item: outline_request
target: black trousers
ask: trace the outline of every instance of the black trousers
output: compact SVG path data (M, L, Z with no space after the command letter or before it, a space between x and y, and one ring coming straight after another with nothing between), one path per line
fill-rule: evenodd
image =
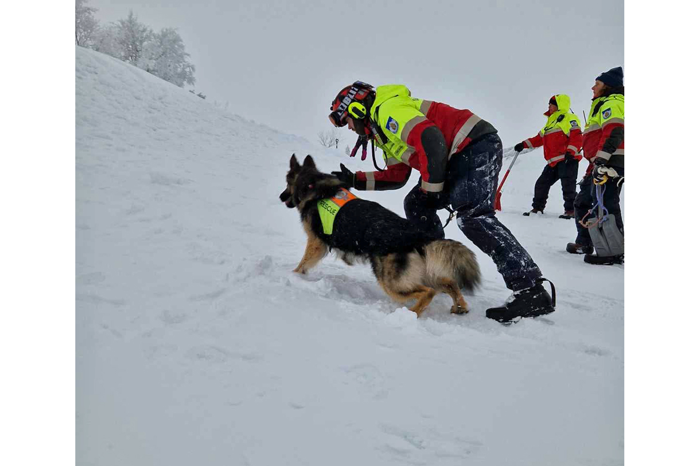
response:
M575 200L575 213L577 233L576 243L585 246L592 246L592 241L588 229L584 228L579 222L583 219L596 202L595 186L591 175L586 175L582 181L580 187L580 191ZM620 206L620 198L621 186L617 187L616 180L611 180L605 183L605 191L603 194L603 204L610 214L614 215L617 227L624 233L624 228ZM615 167L615 170L622 176L624 176L624 168ZM597 217L597 208L589 217Z
M506 227L495 216L494 204L499 174L502 163L502 144L498 134L489 134L466 147L463 151L452 156L448 164L446 187L450 204L457 213L457 223L459 228L472 243L492 258L509 289L515 291L525 289L535 285L536 279L541 277L542 273L529 254ZM422 202L423 196L418 195L420 183L405 197L404 204L406 218L428 233L444 238L444 232L439 218L435 210L427 208Z
M532 207L537 210L544 210L551 186L560 180L561 184L564 201L564 211L570 211L574 210L574 201L576 197L576 180L578 172L579 161L574 160L570 161L562 160L553 167L546 165L542 173L536 182Z

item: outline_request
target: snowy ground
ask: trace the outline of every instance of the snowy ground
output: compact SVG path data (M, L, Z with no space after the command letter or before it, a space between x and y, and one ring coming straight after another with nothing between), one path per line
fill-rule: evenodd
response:
M522 156L509 180L499 218L512 230L557 287L558 307L554 315L505 326L485 318L484 309L502 303L509 294L490 259L477 251L484 276L484 286L467 300L472 311L466 316L449 315L450 299L438 296L421 319L389 300L376 284L368 266L350 267L330 256L305 278L291 273L304 249L305 239L296 211L287 209L278 201L291 153L314 155L319 168L330 172L342 161L355 170L372 165L274 130L223 111L189 93L110 57L77 47L76 79L77 285L77 461L79 465L537 465L621 465L623 461L623 266L593 267L564 252L565 243L575 238L574 222L556 218L562 211L559 184L553 186L546 216L526 219L520 213L529 208L534 182L544 163L540 150ZM405 188L399 192L359 193L400 213ZM501 135L508 146L538 129L523 128L523 135ZM472 247L453 223L447 227L447 235Z

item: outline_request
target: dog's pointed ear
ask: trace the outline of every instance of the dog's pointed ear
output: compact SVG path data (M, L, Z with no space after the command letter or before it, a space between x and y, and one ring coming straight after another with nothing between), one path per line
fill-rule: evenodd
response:
M305 159L304 158L303 167L306 168L314 168L315 170L316 166L315 163L311 155L307 155Z
M293 154L290 160L290 168L292 172L297 172L301 168L299 164L295 155L296 154Z

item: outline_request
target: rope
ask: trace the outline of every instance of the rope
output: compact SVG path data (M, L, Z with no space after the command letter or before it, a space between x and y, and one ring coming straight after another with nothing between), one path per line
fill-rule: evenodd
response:
M607 187L604 181L602 184L595 184L596 198L596 203L586 214L579 222L584 228L589 229L594 227L600 223L607 220L608 213L608 209L604 205L603 200L605 191ZM588 218L599 206L602 216L599 216L596 221L591 224L585 223L586 218Z
M381 169L378 165L376 161L375 152L375 144L374 139L372 139L371 144L372 151L372 155L373 163L377 171L384 171L387 169Z

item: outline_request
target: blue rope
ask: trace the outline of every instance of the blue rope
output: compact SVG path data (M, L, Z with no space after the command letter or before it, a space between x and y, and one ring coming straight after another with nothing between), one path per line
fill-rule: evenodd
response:
M590 228L598 224L607 220L608 214L608 209L604 205L603 201L604 195L607 185L603 184L602 189L600 185L595 184L590 187L592 191L595 187L596 200L596 204L588 210L587 214L578 222L585 228ZM603 218L598 218L598 220L589 226L585 223L585 219L595 212L597 218L597 210L596 212L598 206L600 206L603 213Z
M608 214L608 209L604 206L603 199L605 191L607 187L607 184L603 184L601 190L601 185L595 185L597 204L590 210L594 210L599 204L603 212L603 218L598 221L603 222L607 220Z

